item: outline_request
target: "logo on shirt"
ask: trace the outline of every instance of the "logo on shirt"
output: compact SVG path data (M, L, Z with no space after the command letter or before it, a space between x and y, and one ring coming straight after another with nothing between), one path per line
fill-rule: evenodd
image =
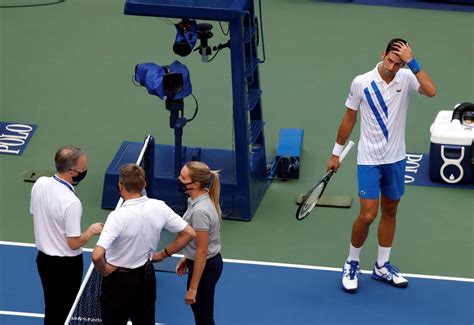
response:
M396 92L398 93L402 91L402 89L397 89Z

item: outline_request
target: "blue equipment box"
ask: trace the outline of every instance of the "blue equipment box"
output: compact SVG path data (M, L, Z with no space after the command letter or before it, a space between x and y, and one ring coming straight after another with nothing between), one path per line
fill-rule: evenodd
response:
M304 129L282 128L280 130L275 163L275 171L277 178L284 179L298 179L300 172L300 162L301 158Z
M279 135L279 141L277 151L277 158L284 156L291 156L296 158L299 160L301 155L304 130L302 129L285 128L281 128Z
M474 134L474 128L464 126L452 119L453 111L440 111L437 115L434 122L430 128L431 136L429 171L431 180L437 182L443 182L451 184L465 184L474 183L474 154L473 150Z

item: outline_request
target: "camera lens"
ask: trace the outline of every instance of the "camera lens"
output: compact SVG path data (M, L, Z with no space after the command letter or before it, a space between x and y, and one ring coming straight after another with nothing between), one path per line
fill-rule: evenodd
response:
M179 92L182 91L183 87L183 78L182 74L178 73L172 73L165 75L163 78L163 89L165 93L174 94Z
M192 52L192 48L189 43L185 40L182 40L182 41L174 43L173 48L174 53L183 57L187 56L188 55Z

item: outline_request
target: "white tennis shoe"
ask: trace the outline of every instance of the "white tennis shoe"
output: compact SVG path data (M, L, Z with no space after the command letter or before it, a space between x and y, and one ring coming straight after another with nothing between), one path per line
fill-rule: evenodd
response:
M346 292L353 293L357 290L358 286L358 274L360 273L359 262L357 261L346 261L344 264L342 271L342 284L343 288Z
M386 261L382 267L379 267L376 262L372 274L372 278L377 280L386 282L396 287L403 288L407 287L409 281L403 277L399 273L399 269L395 266L391 265L389 261Z

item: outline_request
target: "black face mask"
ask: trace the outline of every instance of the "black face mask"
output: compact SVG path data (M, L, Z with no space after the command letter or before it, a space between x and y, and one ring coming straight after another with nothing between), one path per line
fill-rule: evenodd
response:
M188 183L185 183L181 182L178 178L177 180L177 184L179 193L180 192L185 192L189 190L191 190L187 188L187 185L189 185L195 182L192 181Z
M86 170L82 172L78 172L78 175L72 177L73 184L71 185L78 185L80 181L81 181L85 178L87 174L87 170ZM73 171L75 171L74 169Z
M117 189L119 196L119 197L123 198L121 192L119 184L117 184Z

